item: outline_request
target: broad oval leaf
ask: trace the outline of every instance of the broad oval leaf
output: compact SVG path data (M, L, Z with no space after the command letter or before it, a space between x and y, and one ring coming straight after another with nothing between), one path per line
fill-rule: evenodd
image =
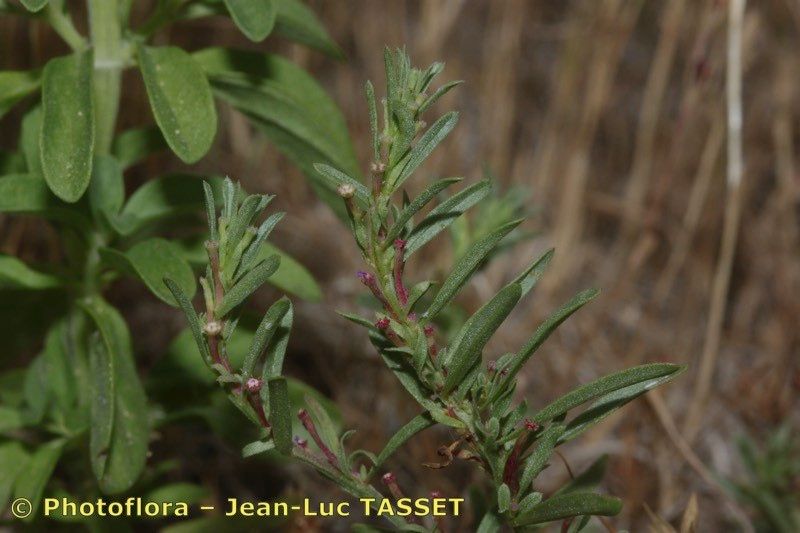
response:
M90 227L90 221L75 207L61 201L51 194L46 184L41 178L27 174L15 174L0 177L0 213L33 214L47 218L65 222L86 230Z
M267 37L271 32L275 24L277 12L277 7L274 0L224 0L231 17L239 29L251 40L256 42L261 41Z
M16 257L4 254L0 254L0 289L12 289L43 290L56 288L61 286L62 282L58 277L37 271L31 268Z
M123 168L124 169L140 162L151 154L161 151L166 150L168 147L161 132L157 126L153 125L145 127L132 129L122 132L115 137L112 147L112 152Z
M55 195L67 202L75 202L83 195L90 182L94 144L95 125L94 120L92 86L93 56L91 50L50 60L44 68L42 94L43 119L40 140L43 174L48 185Z
M95 389L94 402L113 402L113 409L92 409L92 416L105 417L112 416L112 428L108 439L108 418L92 419L91 427L94 434L90 442L96 443L91 448L93 469L101 489L104 493L115 494L129 489L138 478L145 466L150 432L145 393L135 368L132 353L130 337L125 321L114 308L99 297L90 297L81 301L81 305L94 322L100 333L103 352L107 355L106 370L112 372L113 388L113 398L102 398L98 396L109 392L107 385Z
M583 493L577 492L554 496L534 506L527 512L518 516L510 522L513 527L527 526L584 515L614 516L619 513L622 507L622 503L619 499L594 493Z
M152 47L140 46L138 50L139 65L156 121L170 147L178 157L187 163L195 162L205 155L212 143L217 130L217 117L209 84L202 70L188 53L177 47Z
M277 5L276 31L286 38L319 50L333 57L340 58L344 57L343 52L331 38L312 10L301 0L274 0Z
M180 246L161 238L152 238L140 242L124 252L109 248L101 248L101 255L106 262L126 273L134 275L140 279L152 293L167 304L174 306L178 305L174 297L163 282L164 276L172 279L190 299L194 296L196 288L194 275L190 266L184 258Z
M141 230L151 224L164 219L170 219L188 214L202 212L205 203L203 190L201 186L202 180L199 176L177 174L165 176L146 182L133 193L122 209L118 217L112 221L113 225L118 232L124 235L129 235ZM221 193L223 180L219 178L207 178L215 193Z

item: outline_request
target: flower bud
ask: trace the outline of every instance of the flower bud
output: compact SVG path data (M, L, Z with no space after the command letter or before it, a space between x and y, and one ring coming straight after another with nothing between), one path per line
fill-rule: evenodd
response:
M355 193L355 189L352 184L346 183L341 183L337 188L337 192L341 197L345 199L349 199L353 197Z
M263 383L260 379L252 377L246 380L245 386L247 390L251 393L257 393L261 390Z
M203 328L204 333L209 336L214 337L220 334L222 330L222 326L220 322L216 320L211 321L206 323Z

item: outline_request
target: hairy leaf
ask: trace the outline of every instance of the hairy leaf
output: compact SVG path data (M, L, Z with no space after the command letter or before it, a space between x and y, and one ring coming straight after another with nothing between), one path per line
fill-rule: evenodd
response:
M586 402L603 396L609 393L644 382L650 382L659 378L675 374L683 370L683 366L667 363L651 363L624 370L598 379L575 389L546 406L534 415L534 421L541 423L553 419Z
M253 373L257 364L270 341L281 325L281 321L291 307L290 301L286 298L282 298L273 304L265 314L255 333L253 340L243 364L242 369L242 375L245 379L250 377Z
M619 499L598 494L590 493L571 493L552 497L536 505L528 512L520 515L511 521L511 525L515 527L532 525L584 515L590 515L613 516L619 513L622 507L622 503Z
M48 4L49 0L20 0L24 7L30 11L34 12L38 12Z
M125 321L114 308L99 297L91 297L82 301L81 305L94 322L99 331L103 350L110 361L107 365L113 375L113 397L102 398L103 402L113 402L113 409L92 409L92 415L107 416L111 412L113 416L110 440L106 443L108 419L93 420L91 427L95 434L91 441L95 442L91 449L93 470L104 493L114 494L126 491L137 480L145 465L149 439L149 425L145 393L136 371L132 354L130 336ZM98 396L110 392L105 385L94 390L95 403L102 401ZM95 358L99 365L103 364L101 358Z
M46 184L41 178L25 174L16 174L0 178L0 213L34 214L55 220L66 222L81 229L89 229L90 221L77 209L59 200L50 193Z
M217 311L220 316L225 315L240 304L256 290L267 281L267 280L277 269L281 260L277 255L273 255L261 262L245 275L226 293Z
M462 180L462 178L448 178L446 179L438 180L426 188L423 192L404 208L395 221L386 238L386 241L391 243L398 237L412 217L438 194L449 186Z
M491 189L491 183L487 180L483 180L455 194L430 211L426 217L413 229L406 245L406 257L408 257L446 228L467 210L486 196Z
M217 117L209 84L202 70L188 53L177 47L152 47L140 46L138 50L139 64L156 121L168 144L179 158L188 163L195 162L205 155L212 143L217 130Z
M287 383L286 379L281 377L276 377L269 380L268 384L270 415L270 422L272 425L272 434L276 449L281 453L285 455L289 455L292 447L292 417L291 406L289 402Z
M251 40L257 42L261 41L267 37L271 32L276 22L277 8L276 4L274 0L224 0L227 8L232 18L239 29Z
M529 488L532 482L544 468L554 449L559 438L565 432L565 426L562 424L554 424L547 428L538 439L536 448L525 460L523 471L519 483L520 493L524 494Z
M43 290L56 288L61 286L62 282L58 277L37 271L31 268L16 257L4 254L0 254L0 289L14 289L37 290Z
M512 283L502 289L467 320L447 354L444 364L448 371L444 386L444 391L448 392L460 385L463 380L480 360L482 350L493 334L506 318L519 300L521 292L519 285Z
M559 325L576 311L594 298L600 292L595 289L589 289L578 294L561 308L546 319L537 329L532 336L516 355L508 367L508 371L505 377L496 390L495 398L504 392L522 367L536 350L550 335Z
M0 442L0 472L3 472L3 476L0 476L0 512L3 512L10 499L13 492L14 485L20 475L24 473L29 459L29 455L18 441Z
M424 315L425 320L431 320L448 305L487 257L491 253L504 237L519 225L523 220L515 220L501 227L475 243L456 264L436 295L436 296Z
M424 430L435 425L435 421L431 417L429 413L423 413L415 417L396 432L387 443L376 459L373 470L379 469L387 459L393 455L395 451L403 445L415 435Z
M94 144L95 129L92 88L93 56L91 50L50 60L44 68L42 85L42 108L43 118L40 141L43 174L48 185L55 195L67 202L76 202L84 193L90 182Z
M66 441L62 439L57 439L39 446L30 456L25 466L24 473L18 477L15 485L14 498L25 498L30 502L31 512L23 521L30 522L35 518L46 486L61 455Z
M161 132L156 125L126 130L115 137L112 147L112 152L121 165L123 170L142 161L147 157L154 153L166 150L168 146Z
M194 296L196 288L195 278L191 268L184 258L180 249L176 244L161 238L152 238L140 242L124 252L109 248L101 248L101 255L106 262L124 272L138 277L154 295L169 305L174 306L178 305L172 294L163 283L164 276L172 279L190 299Z
M454 112L450 112L438 119L422 136L417 142L407 157L402 160L402 164L395 167L400 169L396 176L390 176L389 179L394 190L400 187L425 160L445 137L452 131L458 120L458 113Z
M125 195L122 168L115 158L107 155L97 155L95 159L92 171L92 177L88 192L90 208L95 222L103 227L107 227L111 220L115 218L123 204Z
M23 98L37 90L40 84L40 77L38 72L32 71L0 71L0 119L18 102Z
M286 38L316 49L336 58L343 58L343 53L331 38L312 10L307 7L301 0L274 0L277 6L276 31Z
M201 178L197 176L177 174L162 177L146 182L133 193L114 222L114 226L122 235L130 235L143 229L147 226L164 219L173 218L192 213L200 213L204 205L204 194L201 185ZM222 188L222 178L209 178L208 181L216 193L220 192ZM221 194L216 194L219 199Z

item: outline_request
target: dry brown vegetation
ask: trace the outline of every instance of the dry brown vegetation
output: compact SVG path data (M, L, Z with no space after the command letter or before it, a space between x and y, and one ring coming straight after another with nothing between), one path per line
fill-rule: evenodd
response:
M724 494L713 474L736 477L741 467L733 442L741 434L764 435L784 421L798 422L800 331L800 179L796 169L800 60L800 5L790 0L750 1L743 22L743 177L738 190L726 186L728 160L725 87L728 3L724 0L475 1L449 0L417 2L352 0L311 3L348 57L344 63L270 39L266 47L281 47L323 81L344 112L364 166L369 162L368 125L361 87L367 77L382 85L382 46L405 46L415 62L445 61L445 77L467 81L438 105L462 110L460 125L425 168L432 175L462 175L474 181L486 163L500 179L500 190L519 184L529 189L537 215L528 225L540 233L532 243L521 245L477 278L461 303L471 311L537 253L554 244L557 258L539 289L515 313L490 346L497 355L522 343L538 322L579 288L602 287L601 297L566 323L543 348L521 381L521 392L537 407L575 384L633 364L661 360L690 364L690 370L676 382L629 407L562 452L572 469L579 470L602 452L611 456L604 487L627 502L615 526L641 532L650 526L645 504L662 518L678 524L691 494L698 494L699 531L724 531L747 511ZM353 274L358 265L357 250L331 212L314 197L301 175L231 110L221 110L222 128L213 151L196 170L229 173L252 189L278 194L279 207L289 213L274 239L315 273L326 294L322 304L301 303L288 358L289 371L327 392L342 408L346 426L358 428L357 442L375 450L413 413L413 406L375 356L363 332L336 315L334 309L353 309L352 297L361 290ZM395 465L402 484L417 493L460 494L474 473L470 464L431 471L421 466L447 437L431 431L417 438ZM0 25L4 62L19 68L37 64L59 46L41 27L11 20ZM132 321L145 370L182 322L174 312L164 328L164 307L147 298L126 310ZM182 25L165 36L191 47L193 40L251 47L228 23L212 19ZM48 231L27 221L3 221L1 248L23 255L47 253ZM450 248L444 238L412 272L435 277ZM312 474L298 469L287 491L331 491ZM123 107L122 126L140 123L146 108L141 98ZM168 156L138 167L130 178L141 180L171 164ZM547 470L543 490L570 476L562 463ZM2 140L14 139L18 113L3 120ZM123 284L114 299L122 302L136 290ZM23 235L40 234L37 245L21 244ZM726 260L722 237L727 223L730 253ZM699 381L704 359L709 382ZM233 468L225 457L218 468Z

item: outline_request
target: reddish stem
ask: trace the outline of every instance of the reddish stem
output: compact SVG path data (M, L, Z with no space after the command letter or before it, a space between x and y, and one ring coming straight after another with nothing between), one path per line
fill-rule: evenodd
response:
M301 409L298 413L298 417L305 428L325 456L331 465L338 468L339 464L338 459L335 454L331 451L318 434L317 430L313 421L305 409Z

